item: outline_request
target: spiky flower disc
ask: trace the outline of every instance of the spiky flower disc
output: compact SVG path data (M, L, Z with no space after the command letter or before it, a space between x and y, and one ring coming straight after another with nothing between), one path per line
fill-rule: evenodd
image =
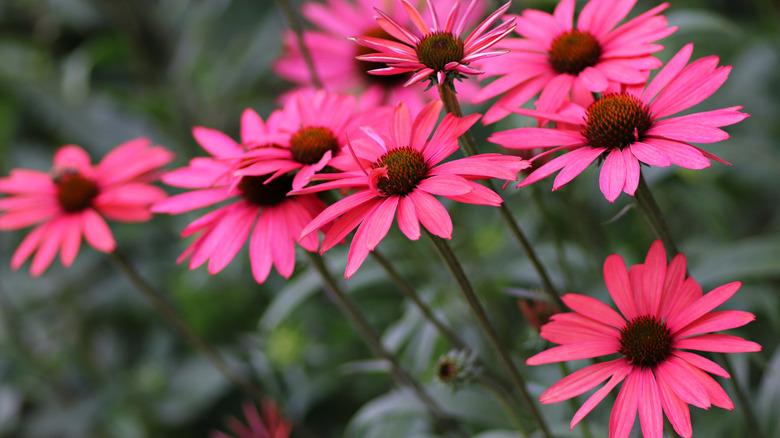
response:
M413 72L411 78L406 82L405 87L428 79L431 85L438 84L452 87L455 79L459 80L468 75L475 75L483 73L470 66L472 62L506 53L506 50L494 51L488 49L514 29L514 19L507 20L492 29L488 30L503 14L509 7L511 2L507 3L492 14L464 39L461 38L466 20L475 7L477 0L471 0L463 15L458 19L462 0L457 0L444 21L440 19L431 0L426 0L433 22L432 26L426 24L419 12L406 0L401 2L416 28L416 32L408 29L400 24L383 11L376 9L380 16L377 21L382 28L398 40L396 41L368 36L352 38L357 43L377 51L376 53L358 56L359 60L386 63L388 67L368 71L377 75L391 75Z
M535 365L619 355L616 359L601 361L570 374L551 386L540 397L541 403L556 403L583 394L606 381L605 385L594 392L575 414L571 422L571 428L576 425L618 385L622 385L612 410L609 429L609 438L628 438L638 413L643 437L662 438L664 412L677 433L683 437L690 438L692 434L689 404L706 409L713 405L730 410L735 408L725 391L709 374L730 378L729 373L714 362L689 350L728 353L761 351L760 345L732 335L708 333L740 327L756 319L751 313L736 310L712 311L736 293L740 286L739 282L728 283L704 294L694 279L686 276L686 260L683 254L678 255L667 265L666 253L660 241L656 241L650 248L644 263L627 268L622 258L614 253L604 262L604 279L608 290L619 311L587 295L567 294L561 298L573 312L554 314L541 331L541 337L558 345L528 358L526 364Z
M600 189L609 202L614 202L622 191L633 196L638 186L640 174L640 162L652 166L668 167L672 164L691 169L702 169L710 166L710 160L729 163L688 142L711 143L727 139L730 135L718 128L739 122L749 115L739 111L742 107L738 106L680 116L672 116L703 101L718 89L728 77L731 66L717 67L718 58L712 55L687 64L694 48L691 43L680 50L658 74L647 85L623 86L608 90L603 96L586 107L570 103L557 112L517 109L512 112L546 120L559 122L559 128L520 128L497 132L487 139L508 148L525 150L537 148L553 148L537 156L534 160L558 151L565 152L536 169L517 186L522 187L540 180L560 170L553 184L553 191L570 181L595 160L602 164L599 181Z

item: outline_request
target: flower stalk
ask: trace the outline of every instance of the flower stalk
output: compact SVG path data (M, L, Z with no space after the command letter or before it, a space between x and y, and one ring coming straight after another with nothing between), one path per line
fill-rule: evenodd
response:
M639 209L648 224L657 237L661 239L671 256L676 256L679 252L665 219L653 195L641 172L639 182L634 198ZM737 396L743 408L743 415L751 436L761 437L764 436L761 432L753 407L734 373L730 358L724 354L717 354L722 360L726 369L731 376L733 386Z
M305 43L302 28L288 1L290 0L277 0L277 2L295 35L305 63L310 74L313 85L319 89L324 87L316 71L311 54L308 49Z
M253 398L261 402L264 398L263 391L245 377L233 370L216 350L188 326L171 303L145 279L139 274L137 270L119 250L116 250L109 255L114 263L120 270L152 304L162 317L210 362L232 383Z
M390 261L380 251L376 250L371 253L375 259L383 268L402 294L411 301L427 320L436 327L440 334L454 347L459 350L471 350L461 339L436 316L431 308L421 298L412 286L403 278ZM528 435L517 414L510 395L496 376L493 376L489 370L483 368L483 373L479 373L475 378L485 387L496 395L504 406L512 421L524 437Z
M385 360L390 366L391 374L400 385L408 387L424 405L433 419L442 430L446 430L462 435L459 431L459 426L443 412L436 402L425 390L420 383L403 368L396 357L383 346L378 336L370 325L362 312L355 303L341 288L333 277L319 254L307 251L311 264L315 268L325 284L324 290L328 296L339 308L342 312L353 324L367 345L375 355Z
M660 239L671 256L676 256L679 252L664 217L641 172L640 171L639 183L634 198L635 203L656 237Z
M503 347L494 327L490 322L484 309L476 295L470 282L455 255L446 241L432 234L426 230L426 234L434 246L455 279L463 295L492 347L498 356L501 363L510 377L511 381L542 431L543 435L548 438L552 436L534 401L526 389L525 382L508 353Z
M551 280L549 275L545 267L542 263L532 245L521 228L518 222L504 202L499 207L499 212L512 234L518 242L529 259L538 275L543 288L550 298L557 304L563 308L563 304L557 291ZM458 117L462 117L462 111L457 98L453 92L448 87L439 85L438 90L446 111ZM475 155L477 150L474 138L469 130L459 138L464 151L468 156ZM496 191L495 186L491 180L485 181L486 186L492 190Z

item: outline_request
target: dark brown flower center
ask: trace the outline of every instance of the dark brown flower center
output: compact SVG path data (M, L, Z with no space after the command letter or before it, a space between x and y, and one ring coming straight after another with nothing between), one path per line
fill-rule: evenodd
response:
M377 183L378 189L387 196L396 195L404 196L411 192L426 175L428 168L422 153L411 147L407 146L388 151L374 164L373 168L387 167L387 175L380 178Z
M572 29L556 37L551 44L549 59L555 71L561 74L567 73L573 75L577 75L587 67L593 66L599 61L602 51L600 44L592 34L575 29Z
M358 70L365 75L366 80L371 83L379 85L385 88L391 88L401 85L408 80L408 74L379 75L369 74L367 71L381 67L377 63L369 61L356 60ZM380 27L376 27L363 33L365 36L384 39L392 41L398 40ZM356 56L360 56L375 53L375 50L361 45L357 45Z
M461 61L464 55L464 45L462 41L454 36L449 32L434 32L423 37L416 47L416 52L420 62L430 68L436 71L443 71L448 63Z
M307 127L299 130L290 138L289 144L293 159L298 162L307 165L314 164L318 162L328 150L335 154L338 150L339 145L337 139L333 132L327 127Z
M77 170L69 169L60 173L52 179L57 189L57 199L62 209L69 213L73 213L81 211L91 206L92 201L99 193L98 187L94 181L82 175Z
M286 174L272 180L266 184L266 182L271 175L253 176L243 176L237 187L245 200L256 205L265 207L277 205L286 199L287 195L292 189L292 185L293 175Z
M591 146L612 149L622 149L634 142L641 140L644 134L652 125L652 121L648 106L633 96L626 94L609 94L593 102L588 108L586 114L586 125L581 132Z
M436 376L441 382L448 383L458 376L458 367L456 363L450 359L445 358L438 363L436 369Z
M634 319L622 330L620 340L621 347L620 351L632 365L648 368L653 368L667 358L671 352L672 337L668 328L664 323L651 316L642 316Z

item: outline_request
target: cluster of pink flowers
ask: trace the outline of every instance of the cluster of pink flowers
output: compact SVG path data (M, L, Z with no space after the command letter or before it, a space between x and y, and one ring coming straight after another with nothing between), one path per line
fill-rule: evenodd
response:
M499 194L476 181L493 178L512 182L532 163L516 156L488 152L454 160L460 138L480 119L489 125L513 113L536 118L537 126L493 132L486 140L506 148L522 150L548 149L530 160L547 160L518 183L521 188L557 172L552 189L562 187L596 161L601 166L599 186L607 201L614 202L622 192L634 196L640 180L641 165L701 169L723 160L690 143L712 143L729 138L721 128L748 118L740 106L678 115L705 100L725 82L730 70L713 55L690 62L694 46L684 45L665 65L653 55L664 48L657 42L675 31L660 13L669 6L665 3L624 22L636 0L590 0L575 19L575 0L561 0L552 14L532 9L510 16L507 2L466 34L485 4L478 0L425 0L425 16L409 0L328 0L325 4L306 2L302 13L320 29L306 32L303 39L324 89L316 89L293 35L285 37L285 53L274 65L276 73L299 84L265 120L250 108L241 117L240 142L217 130L196 126L191 133L209 156L192 158L187 166L163 174L160 169L174 159L169 151L140 138L119 146L94 167L84 149L70 145L57 150L51 172L16 169L0 183L0 230L15 230L35 225L11 258L15 270L34 254L30 271L37 277L49 266L59 249L63 266L72 265L83 237L96 249L110 253L117 246L104 218L124 222L148 221L154 213L178 214L215 206L183 229L181 237L195 237L178 259L193 269L206 264L209 274L219 273L248 242L251 271L258 284L266 281L273 266L284 279L294 274L297 247L323 253L345 241L353 229L345 275L349 279L387 234L395 220L407 239L418 240L422 227L435 236L452 239L453 223L440 197L461 203L497 206L503 201ZM728 396L707 373L729 377L719 365L687 350L727 352L759 351L759 345L728 335L702 334L741 326L754 319L750 313L734 311L710 312L736 292L739 283L724 285L707 294L686 273L685 258L679 254L667 266L664 248L656 241L643 263L628 270L619 255L609 256L604 267L605 282L620 313L588 296L568 294L562 300L574 313L557 313L541 330L541 337L560 345L527 359L530 365L619 354L620 358L589 366L561 380L541 395L546 404L574 397L609 379L575 414L572 427L623 381L610 421L610 437L627 437L638 413L644 436L661 438L664 412L679 435L692 436L688 406L733 408ZM457 90L474 105L494 99L485 115L441 116L444 104L430 94ZM289 428L272 408L263 409L280 432L254 431L235 425L237 436L288 436ZM149 183L157 179L188 191L170 197ZM420 83L426 81L437 89L426 93ZM469 76L492 77L477 85Z

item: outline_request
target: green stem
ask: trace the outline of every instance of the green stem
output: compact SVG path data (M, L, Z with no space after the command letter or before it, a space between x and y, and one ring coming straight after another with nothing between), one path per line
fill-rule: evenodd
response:
M593 438L588 424L587 416L578 423L578 424L582 432L583 438ZM573 397L568 400L570 406L575 413L581 405L579 402L577 397ZM561 369L563 377L570 375L571 372L568 366L567 362L559 362L559 366Z
M546 207L542 198L539 193L538 186L530 187L532 197L537 208L541 213L543 222L549 226L553 242L556 252L556 257L564 275L565 285L568 290L571 290L573 286L573 279L570 267L568 263L563 245L559 236L552 225L553 223L552 216Z
M550 298L562 308L565 308L555 287L554 286L546 269L540 260L530 242L520 227L518 222L506 204L502 203L499 207L499 213L531 262L538 275L543 288ZM456 96L447 86L438 85L438 91L446 111L458 117L462 117L462 111ZM460 137L461 145L464 151L467 156L472 156L476 154L477 150L474 138L469 130ZM490 189L497 193L495 185L492 180L486 180L485 185Z
M296 37L300 50L310 74L313 85L317 88L323 88L323 84L320 80L315 68L311 54L305 44L301 25L287 0L277 0L277 3L284 14L288 22Z
M653 232L662 242L667 252L673 256L678 254L679 251L673 239L670 231L662 213L644 178L643 174L640 171L639 183L634 198L637 206Z
M446 241L426 230L424 230L452 274L484 333L485 333L492 347L497 354L502 365L508 373L513 384L531 413L533 418L538 424L544 436L548 438L552 437L544 419L541 415L526 388L524 380L509 355L503 347L499 338L476 294L462 267Z
M472 350L436 316L433 311L421 298L412 286L403 278L390 261L382 254L377 249L370 253L383 268L402 294L413 302L417 308L429 322L433 324L452 346L458 349L470 351ZM493 392L500 400L506 409L511 419L523 436L528 436L510 400L511 396L504 388L497 377L493 375L482 363L484 374L477 375L477 378L481 384Z
M758 424L758 421L751 402L746 393L739 383L730 360L728 356L722 353L718 353L718 355L723 361L726 371L731 375L732 385L736 391L737 397L744 410L744 415L749 432L749 436L759 438L764 436Z
M634 198L640 210L653 231L662 241L668 253L672 256L679 254L679 250L675 244L669 229L662 213L641 173L639 183ZM744 413L745 420L751 433L750 436L759 437L763 436L758 425L757 419L753 407L735 375L729 357L724 354L719 354L723 361L726 369L731 375L733 384Z
M165 298L162 294L153 287L139 274L135 268L119 250L115 250L110 256L112 260L117 266L131 281L135 285L137 290L149 299L158 312L183 336L198 350L232 383L244 391L253 398L261 402L264 398L262 391L245 377L235 372L225 361L214 348L203 339L188 326L175 309Z
M375 355L387 361L392 375L399 384L408 387L425 406L431 416L441 429L457 432L458 426L452 419L446 416L438 405L425 390L420 383L409 374L400 364L397 358L385 348L365 317L356 304L340 287L326 266L323 259L319 254L312 252L307 252L312 265L318 272L325 284L325 291L340 309L345 316L350 319L365 342Z
M433 311L420 297L414 289L399 273L388 259L377 250L370 253L386 272L402 294L414 303L417 308L429 322L433 324L437 329L447 340L451 345L458 349L469 349L463 341L453 332L435 315Z

